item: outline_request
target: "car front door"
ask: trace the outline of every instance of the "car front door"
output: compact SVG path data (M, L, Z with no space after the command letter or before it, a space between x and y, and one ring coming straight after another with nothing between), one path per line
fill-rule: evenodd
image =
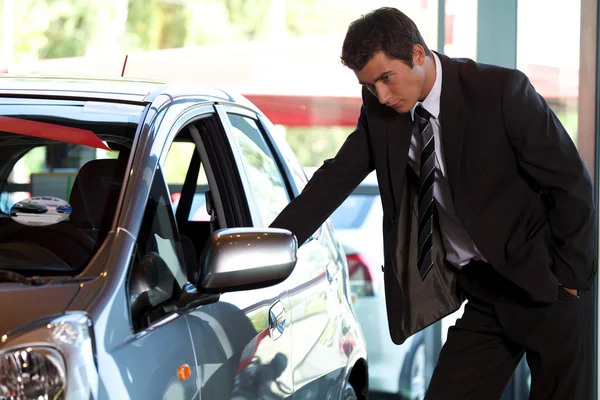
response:
M200 397L206 399L284 399L293 397L291 366L291 332L288 327L289 302L284 283L268 287L221 294L218 301L198 306L187 315L196 356ZM180 195L172 196L174 201L178 201L177 217L179 230L190 239L200 256L205 238L200 232L240 226L259 226L254 206L249 204L244 188L249 186L244 162L251 162L262 184L271 182L271 169L263 149L252 140L258 138L233 137L230 127L223 124L223 120L215 116L188 123L188 130L198 133L189 135L184 128L165 159L165 169L169 171L180 171L178 183L169 181L171 187L181 187ZM194 192L205 192L203 201L186 201L186 182L197 182L197 188ZM284 197L265 199L278 207L284 206L289 200L284 190ZM194 164L191 160L189 148L195 149L200 156L200 164ZM246 158L240 153L242 148L247 149ZM187 171L192 180L183 179ZM191 206L182 213L180 207ZM196 176L189 173L200 169ZM192 205L201 204L199 209Z

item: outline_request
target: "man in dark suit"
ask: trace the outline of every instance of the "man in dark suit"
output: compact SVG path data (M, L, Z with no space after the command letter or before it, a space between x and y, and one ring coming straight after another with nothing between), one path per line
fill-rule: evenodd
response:
M324 162L301 194L288 205L271 225L290 229L303 244L371 171L376 169L384 211L385 288L390 333L396 344L454 311L467 299L464 314L450 330L427 392L427 399L498 399L524 352L532 373L532 399L583 399L584 380L593 378L583 366L585 327L592 323L584 306L591 303L590 288L596 273L593 236L595 214L591 180L568 133L523 73L512 69L480 64L466 59L453 59L429 50L413 21L396 9L382 7L351 23L342 48L342 62L354 71L363 88L363 103L357 125L334 158Z

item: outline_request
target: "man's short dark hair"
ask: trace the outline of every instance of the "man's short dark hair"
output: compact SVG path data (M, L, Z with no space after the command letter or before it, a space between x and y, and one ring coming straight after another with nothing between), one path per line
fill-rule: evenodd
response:
M344 65L355 71L361 71L377 52L382 51L389 57L403 61L409 66L413 68L412 50L417 43L423 47L427 56L431 56L431 52L425 43L415 23L407 16L397 9L389 7L383 7L364 15L350 24L345 37L342 50L341 60Z

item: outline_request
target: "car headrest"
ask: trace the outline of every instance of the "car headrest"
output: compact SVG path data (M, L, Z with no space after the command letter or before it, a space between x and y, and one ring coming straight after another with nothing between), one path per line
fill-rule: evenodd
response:
M72 208L70 218L70 222L78 228L100 230L106 222L106 219L114 217L119 192L123 182L123 175L118 173L117 168L118 159L99 159L90 161L83 165L75 179L71 192L69 202Z

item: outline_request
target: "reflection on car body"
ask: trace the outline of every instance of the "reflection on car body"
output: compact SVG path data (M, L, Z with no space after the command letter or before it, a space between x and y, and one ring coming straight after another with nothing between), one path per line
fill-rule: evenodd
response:
M271 135L272 127L264 115L245 99L214 88L121 81L65 80L54 78L0 78L0 155L2 190L0 206L0 257L7 272L0 276L0 398L126 399L130 398L243 399L316 399L365 398L368 390L367 358L363 336L348 299L348 273L341 248L328 223L309 241L299 246L291 232L267 228L274 217L307 183L301 168L286 143ZM49 210L61 219L46 226L26 226L10 219L11 206L34 196L49 196L48 190L66 204Z

